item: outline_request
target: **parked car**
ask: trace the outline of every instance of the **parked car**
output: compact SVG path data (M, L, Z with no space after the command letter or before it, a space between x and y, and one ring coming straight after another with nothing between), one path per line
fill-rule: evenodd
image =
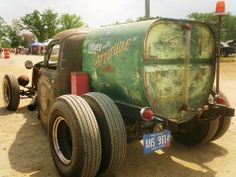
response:
M30 79L22 75L18 78L9 74L5 75L3 82L3 92L6 108L10 110L16 110L22 97L28 96L34 98L28 108L33 111L38 105L38 116L47 127L51 153L55 164L61 176L73 176L90 177L106 175L120 168L125 159L127 141L135 141L143 139L145 154L170 146L171 135L177 141L190 146L211 142L221 137L227 130L234 115L234 109L230 107L229 102L222 92L216 91L213 86L214 82L216 65L216 40L212 30L207 24L194 21L163 19L156 19L138 22L92 29L86 28L73 29L58 33L48 45L44 60L34 65L30 60L25 63L27 69L33 68L32 75L32 86L27 86Z
M227 43L221 42L220 45L220 52L221 56L227 57L228 55L232 55L234 52L234 48L228 45Z
M236 40L230 40L226 42L227 44L228 45L234 49L234 53L236 53Z

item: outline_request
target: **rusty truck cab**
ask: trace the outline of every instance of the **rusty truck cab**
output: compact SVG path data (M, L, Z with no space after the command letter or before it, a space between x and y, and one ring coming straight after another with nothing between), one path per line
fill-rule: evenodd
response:
M52 106L53 100L59 96L71 93L70 76L71 72L77 72L82 70L82 48L83 42L89 30L90 29L81 28L77 29L67 30L56 35L49 44L45 54L44 61L40 63L41 67L40 72L40 77L36 77L37 73L35 71L33 78L34 82L37 88L38 100L40 103L39 107L40 111L40 116L45 124L47 124L47 117L49 112L49 108ZM37 87L38 84L41 87Z

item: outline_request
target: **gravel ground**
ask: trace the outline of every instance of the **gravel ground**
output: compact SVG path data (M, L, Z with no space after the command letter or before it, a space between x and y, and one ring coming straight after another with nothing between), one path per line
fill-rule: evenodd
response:
M136 142L128 144L126 160L122 169L113 176L122 177L181 177L185 176L192 177L235 177L236 171L236 122L234 118L227 133L223 137L216 141L203 146L191 148L182 146L174 141L170 148L147 155L143 155L143 147L141 142ZM10 112L5 109L3 104L1 86L0 89L0 163L0 177L10 177L14 176L19 177L44 177L48 176L57 177L59 176L53 162L50 154L46 131L45 129L37 118L37 113L28 111L26 106L30 103L30 99L21 100L19 108L16 112ZM221 63L221 88L230 101L232 107L236 108L236 62ZM24 69L24 61L31 59L34 63L43 59L38 56L14 56L13 54L9 60L0 59L0 76L1 80L5 73L10 73L15 75L26 74L30 76L31 71Z

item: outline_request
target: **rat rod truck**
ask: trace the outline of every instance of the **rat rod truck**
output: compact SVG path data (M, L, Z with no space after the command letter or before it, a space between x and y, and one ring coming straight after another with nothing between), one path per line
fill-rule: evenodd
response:
M213 141L221 137L227 130L234 115L234 109L230 107L227 98L213 86L215 76L217 51L215 34L207 24L194 21L163 19L155 19L138 22L105 27L95 29L83 28L68 30L57 34L49 44L43 61L33 65L31 61L24 63L27 69L33 68L32 85L28 87L29 77L22 75L17 79L11 75L5 75L3 82L3 91L7 109L16 110L19 104L20 97L28 96L34 98L28 108L33 111L37 106L39 119L47 126L51 153L57 169L62 176L81 176L92 177L98 175L106 175L120 168L125 158L127 141L144 140L144 154L169 146L171 138L186 145L196 145Z

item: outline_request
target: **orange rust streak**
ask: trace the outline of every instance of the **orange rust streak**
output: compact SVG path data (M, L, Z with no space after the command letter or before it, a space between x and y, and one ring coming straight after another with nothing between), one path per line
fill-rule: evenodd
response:
M113 67L111 65L107 65L109 66L106 66L102 68L101 67L102 72L109 73L113 72Z

